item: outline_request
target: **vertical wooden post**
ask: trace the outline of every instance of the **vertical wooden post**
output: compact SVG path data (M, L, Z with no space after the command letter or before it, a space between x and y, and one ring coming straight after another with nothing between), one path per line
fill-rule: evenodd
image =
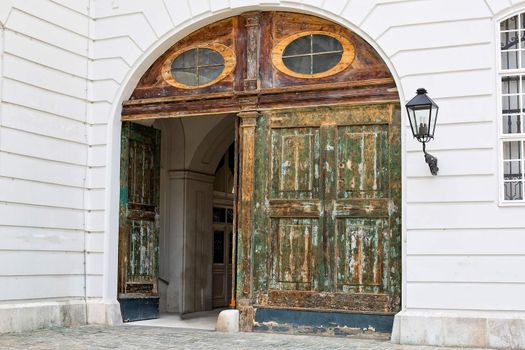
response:
M259 23L261 12L249 12L242 15L246 21L247 42L246 51L247 58L246 65L246 75L244 81L244 90L257 90L259 87L259 59L260 37Z
M240 331L252 331L254 322L254 313L252 296L253 280L253 254L252 250L253 216L254 170L254 157L255 131L258 114L257 110L258 102L257 96L249 96L239 99L240 106L242 111L238 115L240 119L240 162L239 207L237 238L237 307L240 312ZM259 46L260 41L259 34L259 24L260 12L251 12L243 14L246 20L247 41L246 56L246 71L243 86L245 91L253 91L259 88Z
M254 173L254 153L255 129L258 112L254 111L248 111L239 113L241 123L240 128L240 146L241 151L240 158L240 200L238 220L237 255L237 306L240 312L240 327L242 331L251 331L253 326L254 312L252 305L252 257L253 207Z

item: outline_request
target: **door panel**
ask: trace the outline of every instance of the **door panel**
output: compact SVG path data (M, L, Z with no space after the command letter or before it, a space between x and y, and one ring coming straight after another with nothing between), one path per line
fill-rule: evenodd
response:
M392 103L381 105L325 107L265 112L257 119L256 136L254 206L254 301L256 306L270 306L381 312L397 312L400 307L400 195L399 122L398 107Z
M387 186L385 183L388 178L388 128L384 125L379 125L375 126L348 126L338 127L337 134L337 152L338 198L382 198L384 195L384 190Z
M160 131L134 123L124 122L122 126L121 161L121 187L119 229L119 280L118 291L123 321L131 321L158 317L158 248L159 221L160 159Z
M272 220L272 241L274 244L273 251L278 253L273 255L271 281L270 288L285 290L310 290L315 282L312 278L316 275L313 271L315 267L314 254L312 254L312 249L316 249L318 245L318 220L312 219L302 219L280 218Z
M286 129L276 129L272 130L272 155L273 159L272 170L272 199L306 199L319 198L319 129L309 128Z
M337 228L336 233L338 237L336 241L337 279L338 291L361 293L379 293L381 288L382 267L383 243L385 219L342 218L337 220Z
M125 284L125 293L136 293L151 294L156 292L156 273L155 269L156 259L156 255L155 222L147 220L129 220L130 229L129 234L129 247L127 260L128 269L127 280Z

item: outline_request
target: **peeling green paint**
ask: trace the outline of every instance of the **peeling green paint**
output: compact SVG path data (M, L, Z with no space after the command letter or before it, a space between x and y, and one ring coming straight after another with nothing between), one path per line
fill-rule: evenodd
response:
M263 112L257 119L255 132L254 179L252 211L254 215L252 242L253 270L252 282L253 304L262 306L299 307L341 310L395 312L400 309L401 249L400 203L401 187L399 111L395 104L384 105L323 107Z
M160 157L160 130L124 121L122 126L121 149L120 203L119 232L119 294L121 298L130 294L148 296L158 295L157 280L158 276L159 228Z

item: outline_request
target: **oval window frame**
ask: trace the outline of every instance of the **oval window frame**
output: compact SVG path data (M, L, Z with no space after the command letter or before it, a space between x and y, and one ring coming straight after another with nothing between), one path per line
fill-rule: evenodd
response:
M323 31L307 31L294 34L287 37L280 41L272 50L272 63L276 69L285 74L293 77L305 79L318 79L334 75L346 69L355 59L355 48L348 38L340 34ZM284 64L283 57L283 53L287 46L295 40L304 36L314 35L317 34L331 37L339 41L343 48L341 59L335 66L323 72L312 74L307 74L296 72L290 69Z
M163 64L161 70L161 74L163 78L168 84L181 89L191 90L200 89L216 84L232 73L236 65L236 59L234 51L231 48L219 43L211 43L207 44L198 44L185 47L180 49L169 55ZM219 53L224 58L224 67L222 72L213 80L205 84L193 86L182 83L174 79L171 69L172 64L175 59L182 54L193 49L210 49Z

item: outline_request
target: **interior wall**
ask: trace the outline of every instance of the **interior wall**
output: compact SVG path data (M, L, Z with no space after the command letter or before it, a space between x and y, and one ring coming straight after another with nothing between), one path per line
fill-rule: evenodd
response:
M212 309L212 246L213 242L212 215L214 174L218 163L230 144L234 141L235 120L234 116L215 116L211 117L197 117L181 119L162 119L155 121L154 126L161 130L161 165L160 226L159 276L160 312L187 313Z

